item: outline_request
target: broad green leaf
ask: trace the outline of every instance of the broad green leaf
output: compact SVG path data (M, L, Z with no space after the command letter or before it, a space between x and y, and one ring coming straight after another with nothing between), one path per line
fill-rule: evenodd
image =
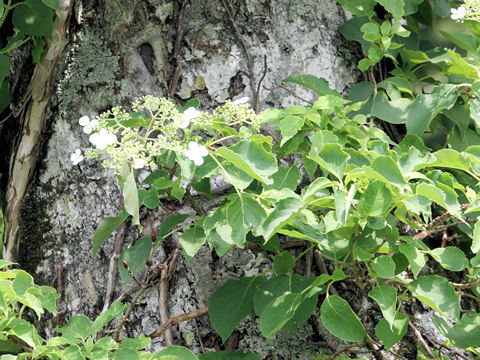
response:
M13 282L13 288L17 295L20 296L24 295L25 292L34 284L33 277L29 274L23 270L19 270L16 274L15 278Z
M109 357L109 359L116 360L140 360L140 358L136 351L126 348L119 348L119 349L112 353Z
M279 126L282 137L280 144L282 146L289 140L295 136L302 128L304 124L304 119L298 116L290 115L292 116L288 116L281 118L278 122L278 126Z
M428 166L443 167L462 170L467 171L470 169L470 158L463 153L460 153L455 150L451 149L442 149L434 153L436 161L429 163Z
M243 190L251 184L254 179L243 171L236 167L232 165L227 165L222 168L221 167L220 172L223 177L228 183L232 184L235 188L239 190Z
M94 335L101 330L113 319L122 317L124 311L127 306L119 302L113 302L107 310L102 312L94 321L91 328L91 333ZM102 339L108 339L107 337Z
M35 63L38 64L40 63L42 53L44 48L46 44L43 38L39 38L35 37L33 41L34 42L34 46L31 52L33 58Z
M42 0L43 3L50 8L54 10L59 11L59 1L61 0Z
M232 163L235 166L254 178L265 184L271 184L272 180L268 178L278 170L276 160L273 155L265 150L261 144L245 140L239 142L233 146L228 148L224 147L217 149L216 153Z
M222 339L222 342L225 342L239 323L247 316L253 313L253 297L257 290L257 286L264 280L256 277L244 277L238 280L229 280L223 285L217 288L210 298L209 303L209 313L211 322L213 326Z
M321 190L328 187L332 187L331 186L336 183L324 177L320 177L320 178L315 179L309 186L304 189L303 190L302 199L305 201L309 201L313 200L316 193Z
M136 351L141 350L148 346L150 344L151 340L150 338L145 336L144 334L140 334L140 335L134 338L126 338L122 339L120 346L120 349L128 349Z
M404 12L404 0L377 0L375 1L381 5L398 20L403 16Z
M464 33L445 31L439 31L442 35L453 43L463 49L476 54L479 44L479 40L475 37Z
M457 200L450 198L452 197L447 198L447 194L441 189L441 183L437 183L437 187L431 184L421 183L416 188L416 194L422 195L435 202L447 210L454 215L461 216L460 207Z
M301 178L300 171L297 166L292 166L287 168L285 167L280 167L276 173L271 176L273 183L269 185L263 185L264 190L280 190L284 188L287 188L293 191L295 191L300 182Z
M413 281L409 285L413 296L452 321L458 321L460 314L460 307L458 295L447 279L443 277L435 275L430 275L421 277Z
M390 328L394 326L395 315L396 313L397 291L395 287L387 285L376 285L368 294L379 306L385 319L389 325Z
M142 189L138 189L138 196L139 206L145 205L148 209L156 209L159 205L160 204L158 195L157 191L153 186L152 188L148 190Z
M468 265L468 261L463 251L458 248L454 247L446 247L444 248L437 248L431 251L430 250L430 255L444 268L451 271L462 271Z
M405 114L407 130L410 133L420 136L422 135L429 125L432 119L442 110L451 108L455 103L458 97L458 89L456 85L450 84L443 84L443 85L436 86L431 94L422 94L418 96L408 109L407 113Z
M374 181L369 184L366 189L361 196L358 206L359 215L363 217L370 216L379 216L385 213L390 207L392 200L392 195L390 191L385 183L380 181Z
M37 345L35 339L38 335L37 331L33 325L26 321L21 319L14 319L10 324L11 330L9 331L19 338L28 345L33 348Z
M22 296L17 296L17 300L21 303L32 309L36 314L38 318L39 320L44 312L41 301L40 301L38 297L35 296L30 293L26 293Z
M80 348L78 345L73 344L61 351L62 356L67 360L85 360L84 356L82 356Z
M5 78L9 71L11 62L9 57L5 55L1 54L0 55L0 84L2 84Z
M265 241L267 241L283 226L306 205L302 201L295 198L287 198L277 202L274 209L266 218L262 225L262 231Z
M419 215L423 215L427 222L431 217L431 201L427 198L421 195L413 195L404 201L404 204L407 210L414 214Z
M403 243L399 245L399 251L407 258L414 276L416 278L419 272L426 264L426 260L424 254L419 250L412 245L407 243Z
M177 214L175 215L169 216L164 219L161 224L158 230L158 238L163 238L168 235L172 229L183 222L191 216L188 214Z
M295 258L288 251L284 250L279 254L275 256L273 263L273 268L276 273L280 275L286 274L291 271L292 271L295 265Z
M348 216L356 191L356 186L354 183L346 194L343 190L336 190L334 195L335 205L335 212L338 220L344 227L347 223Z
M198 359L201 360L261 360L260 357L251 351L244 353L240 351L235 352L219 351L213 352L208 352L200 354Z
M343 299L335 295L331 295L326 298L322 304L321 309L321 320L326 329L335 336L345 341L352 342L363 342L365 337L365 329L356 314L352 310L349 304Z
M317 162L324 169L332 174L342 183L342 180L347 162L350 157L350 155L343 151L339 144L325 144L318 153L313 147L309 155L309 158Z
M454 346L463 349L472 348L480 346L480 325L478 321L478 314L473 314L472 319L473 321L470 320L468 314L465 314L462 318L461 322L450 327L444 319L435 316L431 319L441 334L447 338Z
M53 29L53 11L43 4L43 2L36 0L24 0L26 1L14 9L12 20L15 27L25 34L39 36L51 36Z
M404 188L407 184L397 164L393 161L391 157L387 156L379 156L373 161L371 165L372 169L378 173L390 183L400 188L400 189Z
M116 217L107 217L101 220L95 231L92 241L92 246L93 254L95 257L99 249L106 239L107 240L111 233L117 229L127 218L128 214L124 207L121 211Z
M375 274L382 278L389 279L395 276L395 264L391 257L387 256L379 256L374 259L374 260L371 265L373 270Z
M157 353L157 356L171 355L175 356L180 360L198 360L198 359L193 352L184 347L178 346L170 346L166 348Z
M390 101L387 96L383 91L379 91L375 97L373 106L372 111L373 116L389 123L396 124L402 124L406 122L405 114L412 102L410 99L399 97L401 98L395 99Z
M331 89L327 80L323 78L318 78L312 75L304 74L296 74L288 77L282 80L282 82L289 82L298 84L316 92L319 96L330 95L340 96L338 91Z
M191 183L192 188L199 194L203 194L207 196L208 198L213 200L213 197L211 193L211 188L210 179L208 178L203 178L199 181L196 181Z
M57 327L54 329L64 336L68 338L75 339L86 339L90 335L91 331L91 324L89 319L84 315L75 315L70 318L68 325L61 327Z
M388 350L403 338L408 329L409 318L405 315L401 313L397 312L395 318L391 326L385 319L381 319L375 328L375 333L378 338L382 341L386 349Z
M134 176L133 168L126 178L124 183L122 187L123 193L124 205L126 210L128 214L132 215L132 221L134 225L139 225L139 203L137 187Z
M359 16L367 16L371 17L375 15L373 8L375 4L375 0L335 0L341 4L344 9L351 12L353 14Z
M480 222L477 222L474 227L472 244L471 245L471 251L475 254L477 254L480 249Z
M197 225L189 229L185 230L179 238L179 242L183 250L188 261L195 255L206 240L205 232L202 227Z
M120 276L124 284L128 284L132 279L128 272L124 266L124 262L128 263L128 267L133 276L137 275L144 267L152 249L152 241L151 237L143 237L135 242L134 246L128 247L124 247L120 256L118 260L118 267Z
M303 300L302 294L298 293L291 293L287 292L272 301L263 311L260 318L260 329L263 335L267 338L273 338L275 334L285 326L293 317L297 309Z

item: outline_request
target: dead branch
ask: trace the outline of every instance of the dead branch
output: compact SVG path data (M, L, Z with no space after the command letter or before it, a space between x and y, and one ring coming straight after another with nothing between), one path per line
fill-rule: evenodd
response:
M208 306L192 312L187 313L173 317L169 319L163 324L154 332L147 336L153 339L161 336L170 328L177 325L182 322L196 318L205 314L208 312Z

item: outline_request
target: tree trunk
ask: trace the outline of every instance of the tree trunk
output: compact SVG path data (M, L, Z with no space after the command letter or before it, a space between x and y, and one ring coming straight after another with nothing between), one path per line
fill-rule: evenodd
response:
M17 258L23 267L47 284L55 284L61 293L59 322L64 323L72 314L83 313L95 317L105 305L118 298L128 301L134 293L115 279L116 264L110 261L114 253L114 243L128 245L159 227L164 217L177 212L194 212L187 206L180 207L175 203L162 203L157 210L142 213L143 235L130 223L103 246L96 258L92 256L91 238L97 225L104 216L116 216L120 208L121 194L113 173L105 171L97 161L89 160L73 167L69 155L78 148L89 148L88 136L83 133L77 119L84 115L93 116L114 106L127 106L141 95L172 96L181 104L194 97L201 99L203 109L210 109L231 99L249 96L251 104L259 110L269 107L283 107L316 99L314 94L304 88L281 84L281 80L295 73L311 74L328 79L331 87L344 91L359 75L355 69L355 53L336 30L345 20L343 11L332 1L248 0L244 1L224 0L85 0L76 2L70 28L71 35L62 57L49 107L45 114L47 122L44 134L48 134L35 175L24 198L19 223ZM126 325L124 335L137 336L141 333L149 334L160 328L165 316L173 317L203 308L216 287L232 277L259 274L271 264L271 255L255 250L232 250L219 259L205 247L188 263L180 253L172 276L161 282L162 274L147 288ZM276 339L262 339L255 319L247 318L224 346L228 349L252 349L263 359L310 359L331 351L321 338L328 338L315 320L308 321L295 335L282 332ZM186 346L195 351L221 346L206 316L182 323L172 330L172 343ZM176 238L166 241L155 257L155 263L165 262L177 246ZM163 335L153 341L152 348L158 350L167 343ZM166 294L158 289L166 285Z

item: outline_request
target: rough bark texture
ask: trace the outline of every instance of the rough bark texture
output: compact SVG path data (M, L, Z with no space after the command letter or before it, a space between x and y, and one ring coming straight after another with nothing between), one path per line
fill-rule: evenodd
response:
M186 2L183 29L179 26L182 2L161 0L83 0L76 3L70 43L66 48L56 81L56 89L47 118L51 135L43 153L40 171L24 202L21 219L19 258L23 266L47 283L53 283L57 274L57 265L61 265L62 299L60 303L60 322L79 312L95 317L102 309L107 286L108 268L113 249L114 235L102 248L96 258L92 257L91 239L96 226L103 217L116 215L120 206L121 195L113 173L104 170L97 161L85 161L77 166L71 165L70 154L77 148L87 148L90 143L77 122L81 115L95 115L113 106L130 104L133 99L146 94L164 96L173 85L175 98L181 102L199 96L203 108L211 108L228 100L248 95L254 103L256 87L264 71L264 55L268 68L258 99L262 109L271 106L284 107L301 101L277 86L283 78L296 73L304 73L326 78L332 87L342 91L356 80L355 51L350 49L336 29L344 20L344 14L338 6L327 0L244 0L194 0ZM167 311L171 317L204 307L215 288L229 278L260 273L272 263L269 255L262 252L232 250L221 258L213 256L205 246L188 264L181 255L169 284ZM276 339L263 339L254 318L248 318L224 347L231 349L252 349L262 358L289 359L309 359L331 351L318 333L319 325L313 319L300 328L297 335L282 332ZM158 281L148 288L125 328L125 335L134 336L155 331L161 324L158 306ZM181 323L173 332L174 342L200 352L202 345L206 348L218 348L219 342L206 317ZM180 208L174 203L164 203L155 211L142 214L145 234L157 228L164 217L175 212L194 212L187 206ZM159 263L165 260L175 244L175 238L165 244L154 259ZM131 244L141 236L135 227L127 225L124 244ZM314 96L308 90L292 87L299 96L312 100ZM159 350L164 345L164 337L153 340L152 348ZM125 290L119 281L115 289L114 299Z

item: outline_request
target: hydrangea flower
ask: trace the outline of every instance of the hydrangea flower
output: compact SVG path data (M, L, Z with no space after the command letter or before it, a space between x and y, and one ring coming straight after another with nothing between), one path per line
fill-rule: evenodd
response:
M204 157L208 156L208 150L206 147L195 142L189 142L188 146L188 150L186 150L186 154L187 158L191 160L198 166L202 165L204 162Z
M80 149L76 149L74 153L71 154L71 160L74 166L75 165L79 164L82 160L83 162L84 157L81 153L81 151Z
M116 142L117 141L117 137L113 134L109 133L106 129L102 129L97 133L92 134L89 138L89 140L96 148L100 150L104 150L107 146Z
M99 121L94 119L92 120L90 120L88 116L83 116L79 119L79 123L83 128L84 133L89 134L99 125Z
M465 7L461 6L457 9L453 8L451 10L451 19L456 20L458 20L464 18L466 14L466 10Z
M249 101L249 97L243 97L238 99L237 99L231 102L232 104L236 105L240 105L245 104Z
M144 168L145 165L145 161L143 159L137 158L134 160L133 167L135 169L139 169Z
M181 128L185 128L189 126L191 120L192 120L202 115L202 112L199 111L193 107L190 107L185 110L175 122L176 125Z

